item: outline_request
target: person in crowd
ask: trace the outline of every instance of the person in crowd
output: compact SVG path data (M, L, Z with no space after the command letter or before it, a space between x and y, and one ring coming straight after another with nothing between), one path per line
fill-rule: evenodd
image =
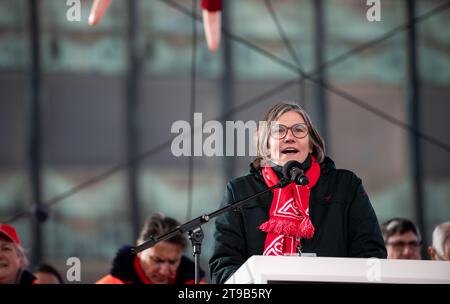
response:
M112 268L109 274L97 281L97 284L192 284L195 280L195 266L193 262L183 255L187 245L187 241L184 235L177 235L167 240L158 243L154 246L136 254L132 252L132 246L123 246L118 252L113 262ZM149 217L146 221L139 238L136 245L142 244L152 236L157 237L175 229L179 224L175 219L156 213ZM203 270L200 276L204 276Z
M38 282L36 277L29 271L25 267L27 266L28 262L24 249L21 245L20 239L15 227L7 224L0 224L0 284L37 284Z
M56 268L46 263L40 263L33 269L33 273L37 278L39 282L39 284L64 284L64 281L61 275Z
M435 228L432 235L432 246L428 246L428 253L431 259L434 260L450 261L450 221L439 224Z
M410 259L417 260L421 259L421 255L420 251L422 245L420 232L416 225L410 220L403 218L393 218L383 223L381 227L382 232L388 255L388 259Z

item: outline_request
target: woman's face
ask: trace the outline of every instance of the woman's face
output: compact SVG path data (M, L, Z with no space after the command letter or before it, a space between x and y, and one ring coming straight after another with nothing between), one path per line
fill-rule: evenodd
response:
M309 132L307 132L307 127L303 118L300 114L294 111L289 111L280 116L278 120L270 124L270 128L269 145L271 161L278 165L283 166L287 162L291 160L295 160L302 163L307 159L308 154L312 152L310 145ZM285 131L286 127L293 129L289 129L284 137L279 139L276 137L281 137L284 135L283 128Z

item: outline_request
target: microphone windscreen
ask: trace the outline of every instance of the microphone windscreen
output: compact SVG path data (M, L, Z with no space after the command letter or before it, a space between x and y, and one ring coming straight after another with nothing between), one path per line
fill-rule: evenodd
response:
M302 170L303 168L300 162L293 160L289 161L283 166L282 172L284 176L285 177L289 180L291 180L292 176L291 177L291 172L290 172L292 168L296 167Z

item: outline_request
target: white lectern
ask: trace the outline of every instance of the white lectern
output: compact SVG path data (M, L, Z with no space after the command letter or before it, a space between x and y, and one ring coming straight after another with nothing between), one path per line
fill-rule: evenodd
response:
M444 284L450 284L450 262L419 260L393 260L370 258L341 258L286 256L252 256L227 280L226 285L235 283L242 284L256 283L256 284L297 282L302 283L310 282L349 283L418 283L427 284L431 283Z

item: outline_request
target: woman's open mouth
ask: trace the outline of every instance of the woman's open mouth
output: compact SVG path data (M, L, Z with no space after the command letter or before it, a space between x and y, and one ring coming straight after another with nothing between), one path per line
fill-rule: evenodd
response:
M283 154L288 155L296 155L294 154L299 153L299 150L293 147L289 147L284 149L280 152Z

